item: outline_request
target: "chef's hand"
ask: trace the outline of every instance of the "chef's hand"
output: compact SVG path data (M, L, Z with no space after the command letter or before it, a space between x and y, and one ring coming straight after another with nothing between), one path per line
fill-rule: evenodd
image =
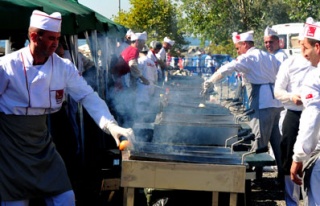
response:
M297 162L293 161L291 167L290 172L290 176L292 181L299 185L302 185L302 181L303 173L302 168L303 170L303 163L301 162Z
M303 104L301 100L301 99L300 95L293 95L291 98L294 104L298 105L298 106Z
M119 146L120 142L119 138L122 136L126 137L131 143L135 141L135 136L133 130L130 128L124 128L117 125L117 123L113 122L111 123L106 124L102 131L106 131L104 132L111 134L115 141L117 146Z
M141 81L142 84L148 85L151 83L148 81L149 80L142 76L140 77L139 77Z

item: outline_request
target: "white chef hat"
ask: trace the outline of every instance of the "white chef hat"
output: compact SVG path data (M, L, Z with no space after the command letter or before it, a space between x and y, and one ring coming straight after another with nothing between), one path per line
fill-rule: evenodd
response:
M242 42L247 41L254 41L253 35L254 31L249 31L244 33L238 34L237 32L233 32L232 35L232 39L234 43Z
M162 47L162 46L161 42L157 41L151 41L150 43L150 47L154 49L161 49Z
M126 36L131 36L134 32L130 29L126 32Z
M313 18L312 17L308 17L306 20L306 24L314 24L315 22Z
M41 11L37 10L34 10L30 18L30 27L33 27L49 31L56 32L60 32L61 30L61 24L62 20L61 15L59 12L55 12L50 15Z
M319 41L320 41L320 25L317 23L313 23L315 24L306 24L304 29L304 33L303 37L313 39Z
M277 36L278 35L277 32L268 26L267 26L264 32L264 37L271 36Z
M164 43L165 42L171 45L172 47L174 45L175 41L172 40L167 37L165 37L164 39Z
M147 38L147 33L145 31L142 33L132 33L131 36L131 41L141 40L145 40L146 42Z
M308 17L306 20L306 21L301 39L306 38L314 39L320 41L320 24L319 22L315 22L313 18L312 17Z

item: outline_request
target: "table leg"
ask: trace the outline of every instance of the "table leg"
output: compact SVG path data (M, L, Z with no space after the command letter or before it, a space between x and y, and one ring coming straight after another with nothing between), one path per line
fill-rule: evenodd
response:
M212 206L218 206L219 198L219 193L217 192L212 192Z
M230 204L228 205L233 206L237 206L237 193L230 193Z
M131 188L125 187L124 190L123 202L123 206L134 206L134 188Z

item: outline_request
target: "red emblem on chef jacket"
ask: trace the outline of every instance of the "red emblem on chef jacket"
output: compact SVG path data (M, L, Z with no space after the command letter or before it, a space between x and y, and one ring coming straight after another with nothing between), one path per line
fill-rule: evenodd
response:
M314 97L313 96L312 94L307 94L306 97L306 99L310 99Z

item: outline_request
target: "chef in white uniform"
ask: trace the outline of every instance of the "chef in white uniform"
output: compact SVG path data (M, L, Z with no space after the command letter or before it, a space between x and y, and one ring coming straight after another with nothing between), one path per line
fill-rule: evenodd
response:
M301 55L295 55L290 57L281 64L277 77L274 90L275 96L278 99L283 103L285 110L282 110L279 125L281 132L282 130L281 148L282 160L285 176L285 200L287 206L298 206L300 198L300 186L294 183L290 178L290 168L292 163L293 147L296 141L299 129L300 118L303 108L304 108L301 99L300 92L302 84L311 65L311 62L303 56L303 45L304 35L302 30L299 34L299 43L301 46ZM309 24L314 23L313 19L309 17L306 22Z
M298 135L300 118L303 108L303 107L300 95L300 91L302 83L308 71L311 64L306 58L301 55L291 56L281 64L277 77L275 84L275 90L274 88L275 97L283 103L285 110L280 114L284 116L281 117L282 121L280 119L279 126L282 130L281 149L281 154L283 167L285 175L285 200L287 206L298 206L300 198L300 186L294 183L290 178L290 168L292 163L293 147L296 140L297 135ZM303 41L303 38L298 41Z
M158 62L162 70L162 81L167 81L167 77L168 75L166 69L168 64L167 59L167 53L172 47L175 43L175 41L170 39L171 38L165 37L162 44L162 48L160 50L156 55L158 59Z
M278 168L281 168L280 148L280 141L281 137L278 125L281 110L283 109L282 103L274 97L273 90L274 84L280 63L275 57L275 56L254 47L253 31L249 31L241 34L233 33L233 41L237 50L238 54L240 54L237 59L220 67L209 79L204 82L204 86L202 94L206 93L216 83L224 77L231 74L236 71L242 74L249 98L249 107L255 111L249 116L251 117L250 126L256 138L252 148L254 150L258 148L267 147L270 140ZM281 169L278 169L278 180L283 182L283 174Z
M162 73L161 68L160 66L158 57L156 56L159 52L161 50L162 46L161 42L155 41L151 41L150 44L150 50L148 52L147 57L152 60L155 64L157 68L157 72L158 80L162 77Z
M320 114L320 24L315 23L311 24L306 24L304 32L303 49L303 56L311 62L312 66L306 75L302 84L300 95L304 106L301 116L298 135L294 147L294 153L292 159L293 159L290 171L292 180L299 185L304 184L304 189L306 190L307 198L305 199L305 205L315 206L316 205L320 205L320 197L319 193L320 189Z
M279 38L277 32L268 26L267 26L264 33L264 41L265 47L269 53L274 54L279 61L282 62L289 57L287 55L280 47L280 45Z
M155 62L148 57L147 55L149 51L149 48L145 45L141 51L140 50L140 55L138 59L138 68L144 77L146 77L150 83L149 85L142 84L138 79L137 83L136 98L136 109L137 113L151 112L153 104L153 99L155 92L155 86L153 85L157 85L157 78L158 80L157 72L157 68Z
M281 63L288 58L288 57L284 51L280 48L280 43L279 38L277 32L268 26L267 26L264 32L264 44L267 51L275 56ZM285 111L287 110L283 110L280 115L280 122L282 122L285 115ZM272 148L270 148L269 153L274 159L275 157ZM275 171L277 171L277 166L269 166ZM280 134L282 130L282 129L280 126Z
M30 44L26 47L5 56L0 60L0 179L0 188L1 206L27 206L30 198L44 197L47 205L71 206L75 204L74 194L64 164L53 143L48 131L50 126L48 115L60 110L66 92L75 100L82 103L96 123L107 133L111 133L117 144L119 144L119 136L125 136L133 141L134 136L132 129L126 129L118 126L105 103L93 90L79 74L75 66L68 59L63 59L54 53L59 43L61 23L61 14L56 12L49 15L43 12L35 10L32 14L30 20L29 32Z

